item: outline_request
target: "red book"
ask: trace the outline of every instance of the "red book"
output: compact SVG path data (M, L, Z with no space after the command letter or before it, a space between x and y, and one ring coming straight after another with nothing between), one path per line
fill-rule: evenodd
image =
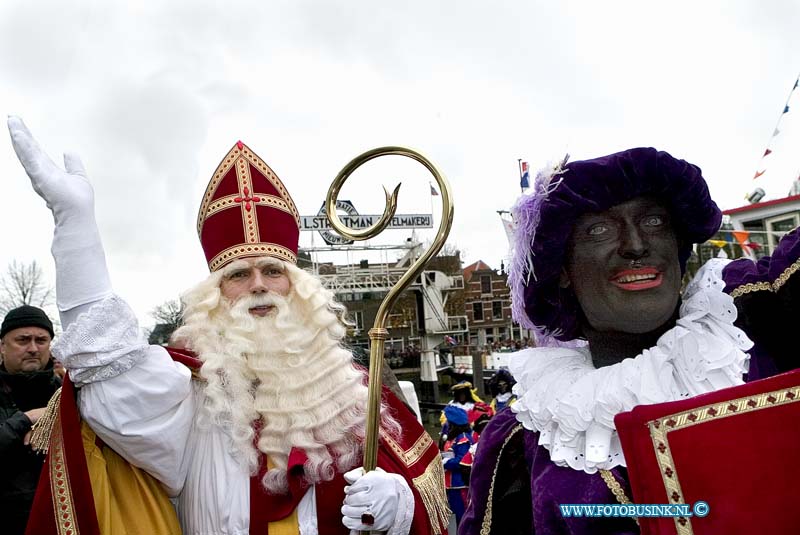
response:
M688 534L699 535L745 533L800 533L800 370L679 401L635 407L632 411L617 415L615 421L627 463L634 504L693 504L702 500L708 504L708 515L676 518L640 518L641 533L645 535Z

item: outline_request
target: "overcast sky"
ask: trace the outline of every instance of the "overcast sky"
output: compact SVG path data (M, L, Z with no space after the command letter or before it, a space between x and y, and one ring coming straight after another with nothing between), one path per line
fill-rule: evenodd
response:
M409 145L426 153L449 177L455 197L455 218L449 242L463 250L466 263L481 259L497 269L508 248L497 210L508 209L519 193L518 159L528 160L533 170L570 152L574 161L637 146L653 146L700 165L718 204L727 209L744 204L744 194L761 185L769 198L783 197L800 170L800 92L796 92L774 139L773 132L800 69L800 4L796 1L557 2L319 1L210 2L141 0L136 2L6 0L0 4L0 113L21 115L54 160L70 149L81 154L96 191L98 219L116 292L131 301L143 324L153 323L147 311L201 280L208 273L194 228L199 199L218 162L239 138L266 160L286 184L303 215L316 213L335 174L354 156L377 145ZM52 218L29 184L6 138L0 145L0 271L12 260L40 260L53 278L50 249ZM403 181L398 213L430 212L432 205L426 172L395 157L366 166L346 185L340 198L352 200L361 214L382 211L381 186ZM408 235L394 230L375 243L401 243ZM751 180L758 167L768 170L759 180ZM774 153L760 161L768 143ZM311 236L304 232L300 244L310 244Z

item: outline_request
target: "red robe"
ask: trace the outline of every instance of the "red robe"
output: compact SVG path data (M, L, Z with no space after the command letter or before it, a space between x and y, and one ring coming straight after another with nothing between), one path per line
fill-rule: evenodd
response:
M73 385L67 376L65 380L58 413L50 439L50 446L40 479L26 533L30 535L100 535L81 435L80 422ZM398 441L381 432L379 441L378 466L387 472L399 474L405 478L414 496L415 508L411 535L445 534L449 515L444 488L444 475L438 448L407 407L385 387L382 399L391 409L403 432ZM289 493L285 495L270 495L259 482L266 469L266 462L261 463L262 468L250 481L250 534L264 535L268 533L268 523L285 518L293 512L309 487L301 475L306 457L304 451L293 448L288 458ZM320 535L348 535L349 531L341 522L341 508L344 498L345 481L342 474L337 474L332 480L315 485L317 524ZM196 372L202 364L193 354L185 350L167 348L172 358Z

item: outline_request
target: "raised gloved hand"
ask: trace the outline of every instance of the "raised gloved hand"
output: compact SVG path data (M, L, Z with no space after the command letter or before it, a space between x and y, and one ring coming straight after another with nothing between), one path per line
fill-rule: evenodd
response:
M350 530L387 532L391 534L405 534L409 532L414 509L413 496L404 478L400 475L387 473L379 468L373 471L365 473L363 468L359 467L344 474L345 479L349 485L345 487L345 500L341 510L343 517L342 522Z
M20 118L11 116L7 119L13 147L31 181L33 188L45 201L53 213L55 224L52 252L56 263L57 306L61 312L108 297L112 293L102 245L94 214L94 193L79 157L74 154L64 154L64 170L60 169L42 150ZM64 327L70 322L62 316Z

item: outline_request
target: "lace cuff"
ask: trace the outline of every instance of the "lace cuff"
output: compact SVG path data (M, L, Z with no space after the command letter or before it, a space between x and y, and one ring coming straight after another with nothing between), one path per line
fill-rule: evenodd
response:
M137 318L126 302L115 294L93 305L87 312L80 315L76 321L72 323L52 347L53 356L62 362L69 371L71 380L78 386L115 377L131 369L145 357L148 345L139 328Z
M387 535L409 535L414 516L415 500L412 492L408 484L404 478L397 474L388 474L394 479L398 497L397 511L395 517L392 527L388 530Z
M636 406L676 400L740 384L747 369L748 356L745 352L753 345L742 330L735 326L736 308L731 297L723 292L724 282L721 277L724 262L709 261L687 287L676 325L659 338L656 345L636 356L613 365L595 369L588 348L537 348L520 351L509 357L509 368L517 381L513 390L519 400L510 408L525 428L539 432L538 443L549 451L551 460L556 464L591 473L626 465L614 422L615 416Z

